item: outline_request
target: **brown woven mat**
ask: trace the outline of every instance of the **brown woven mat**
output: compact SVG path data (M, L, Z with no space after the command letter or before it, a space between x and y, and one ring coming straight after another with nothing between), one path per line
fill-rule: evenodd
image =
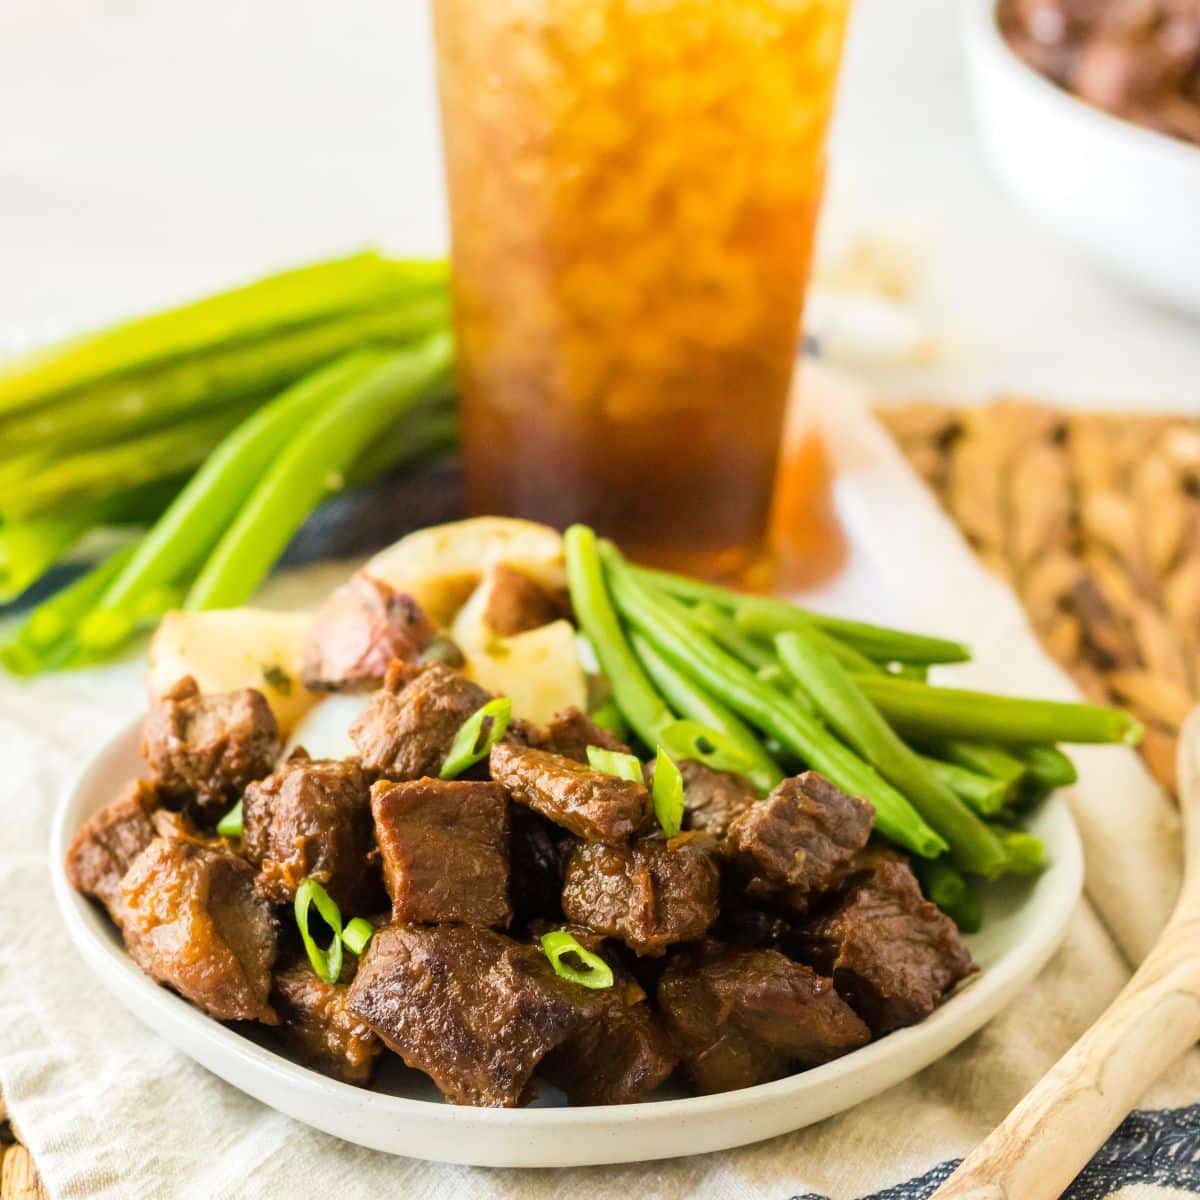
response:
M2 1097L0 1097L0 1200L48 1200L47 1194L41 1184L29 1152L17 1141L15 1132L7 1119L7 1113Z
M1176 416L1069 413L1025 401L1005 400L976 410L921 403L882 411L880 416L987 565L1016 588L1046 649L1072 674L1089 698L1128 706L1147 726L1142 754L1156 778L1174 790L1176 734L1188 710L1200 697L1200 420Z

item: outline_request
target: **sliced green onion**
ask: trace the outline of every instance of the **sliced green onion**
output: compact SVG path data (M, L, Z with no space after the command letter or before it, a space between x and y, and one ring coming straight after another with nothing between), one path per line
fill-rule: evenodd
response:
M543 950L557 975L588 988L599 990L613 986L614 976L611 968L604 960L581 945L576 938L564 930L547 932L540 939ZM583 963L585 969L581 969L563 960L568 954Z
M591 720L600 727L608 731L621 740L625 740L629 734L628 726L620 710L614 701L609 699L590 713Z
M686 718L670 723L662 732L661 739L663 747L667 750L673 759L689 759L700 762L714 770L744 773L754 765L750 757L735 739L698 721Z
M588 745L586 749L589 766L599 772L639 783L644 782L643 767L639 759L632 754L610 750L594 745Z
M364 952L374 933L374 926L364 918L358 917L351 920L346 926L341 935L342 942L351 952L360 957Z
M240 838L243 834L243 801L239 800L220 820L216 827L216 831L221 837L230 838Z
M512 702L510 698L498 697L486 703L463 723L456 735L439 775L444 780L453 779L488 755L492 747L504 736L511 718Z
M300 885L296 893L294 905L295 919L311 965L318 977L326 983L335 983L340 976L342 964L342 921L339 908L320 883L315 879L307 878ZM309 909L313 905L334 934L328 948L323 950L316 942L309 929Z
M660 746L657 752L653 786L653 799L655 815L666 836L672 837L680 833L685 808L683 782L679 769L665 750Z

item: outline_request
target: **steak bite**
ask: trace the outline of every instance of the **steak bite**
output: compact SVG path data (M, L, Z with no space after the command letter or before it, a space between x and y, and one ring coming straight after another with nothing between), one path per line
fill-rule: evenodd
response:
M705 832L719 841L725 837L731 823L759 799L754 787L745 777L735 773L715 770L698 761L685 759L677 764L683 779L685 802L684 828Z
M767 798L748 807L729 824L726 846L746 873L754 878L748 891L795 889L801 892L820 892L830 887L853 856L866 846L874 821L874 808L868 801L842 792L822 776L812 771L782 781Z
M416 662L438 630L412 597L399 592L386 583L360 571L326 600L315 614L305 651L301 678L308 689L330 691L368 691L380 685L392 660Z
M260 869L255 886L262 897L279 904L292 903L299 885L309 876L321 883L344 912L358 912L376 909L382 898L376 858L368 782L357 760L314 760L298 749L268 777L247 787L243 803L243 852Z
M483 622L497 637L509 637L547 624L559 618L561 614L551 597L535 582L517 570L503 563L496 563L489 571L486 605L483 615Z
M923 898L916 879L906 862L882 860L869 872L853 881L843 901L831 911L812 920L801 931L801 955L821 971L832 974L835 986L877 1035L921 1021L935 1009L950 987L977 969L952 920Z
M659 956L672 943L701 939L718 916L719 873L711 854L693 839L683 838L666 841L645 838L626 846L584 845L576 847L567 865L562 898L563 910L568 919L609 937L619 938L638 955Z
M204 696L193 678L186 675L152 705L143 725L142 752L158 785L169 795L195 804L201 818L218 818L249 783L270 773L282 748L277 722L263 694L254 689Z
M347 1010L346 1003L350 990L346 983L326 983L317 976L306 959L298 959L275 973L271 997L280 1019L279 1036L309 1066L343 1082L359 1085L367 1084L383 1048L382 1044L367 1024Z
M120 882L120 927L131 957L147 973L219 1020L258 1020L273 1025L277 1019L268 1002L278 934L269 904L254 893L254 868L227 850L198 841L157 837L138 855Z
M572 706L557 712L547 727L541 748L581 763L588 763L587 746L594 745L606 750L628 753L630 748L619 740L613 733L594 722L587 714L577 707Z
M350 989L347 1010L364 1020L408 1065L429 1075L451 1103L513 1108L533 1098L532 1075L544 1056L612 1004L611 989L594 991L557 976L541 950L480 927L453 925L422 927L394 924L375 932Z
M120 882L130 865L156 836L150 815L161 802L157 787L144 780L130 782L118 797L92 816L73 838L66 856L66 871L69 881L76 890L102 902L114 920L119 923Z
M569 831L589 842L623 842L628 840L644 822L649 810L649 793L642 784L596 771L574 760L543 750L501 741L491 749L490 770L493 778L508 789L514 801L528 806Z
M830 980L772 950L746 949L709 942L674 957L658 983L658 1009L681 1054L684 1069L697 1092L716 1093L751 1086L780 1077L796 1066L805 1068L825 1063L868 1042L870 1035L868 1028L841 998Z
M395 780L411 780L438 776L461 725L492 698L490 694L458 672L437 662L415 670L397 662L390 665L382 688L373 694L366 708L350 728L350 736L361 756L363 767L374 775Z
M516 921L522 923L537 919L557 920L562 915L561 900L564 866L573 840L558 827L531 809L518 805L510 805L510 857L511 879L510 895Z
M370 804L394 920L413 923L460 922L468 924L507 926L512 915L509 899L509 801L503 788L491 782L449 781L427 778L399 783L379 781L372 787Z

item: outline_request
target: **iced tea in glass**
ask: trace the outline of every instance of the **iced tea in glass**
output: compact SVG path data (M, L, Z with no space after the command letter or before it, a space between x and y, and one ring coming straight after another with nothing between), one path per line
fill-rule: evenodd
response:
M474 511L523 515L561 526L579 519L614 537L632 555L711 575L734 574L759 552L766 529L824 171L824 148L849 0L435 0L441 105L452 223L456 314L469 494Z

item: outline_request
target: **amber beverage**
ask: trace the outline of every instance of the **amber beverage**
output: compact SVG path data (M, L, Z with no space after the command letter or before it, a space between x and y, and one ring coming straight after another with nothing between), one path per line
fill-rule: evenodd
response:
M561 526L579 519L616 538L632 555L711 575L736 574L760 551L765 536L824 172L824 147L849 0L435 0L441 102L452 221L456 315L470 503L476 511L524 515Z

